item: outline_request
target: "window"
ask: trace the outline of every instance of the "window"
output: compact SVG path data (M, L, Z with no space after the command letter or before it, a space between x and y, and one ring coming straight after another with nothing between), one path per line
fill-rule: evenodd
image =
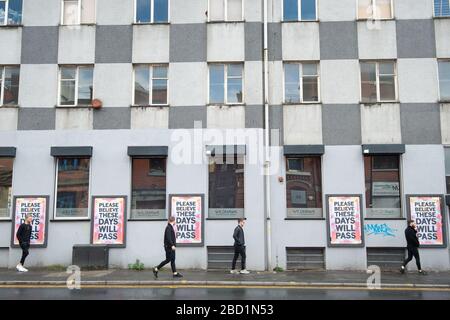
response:
M393 19L393 7L392 0L358 0L358 19L374 19L378 20L383 19Z
M321 166L321 156L314 156L312 157L290 157L286 158L286 187L287 217L290 218L323 218L322 205L322 189Z
M168 105L168 65L136 65L134 70L135 70L134 104L143 106L150 105Z
M434 0L434 11L435 17L450 17L450 0Z
M93 66L60 66L60 85L59 106L84 106L91 105L93 94Z
M440 98L440 100L445 101L450 101L450 61L438 61L439 76Z
M20 25L22 22L22 4L23 0L0 0L0 25Z
M166 215L166 158L149 158L145 159L135 158L132 161L132 188L131 211L131 215L132 219L165 219Z
M230 218L244 217L244 155L217 155L210 158L209 169L209 218L225 219Z
M0 158L0 219L5 218L10 218L11 209L12 201L12 184L13 162L13 158Z
M19 86L19 82L20 68L17 66L5 66L1 68L2 72L1 79L0 78L1 90L0 105L18 105Z
M283 0L283 21L313 21L317 20L317 0Z
M284 103L298 103L319 102L319 88L318 63L284 63L284 70L285 75L284 82Z
M446 183L447 194L450 194L450 147L446 147L445 149L444 147L445 153L445 157Z
M209 100L210 104L218 103L221 104L234 104L243 102L243 78L242 80L243 72L243 64L210 64L209 73L210 90L209 95Z
M367 218L401 218L400 181L400 155L394 155L384 156L380 155L364 156L365 179Z
M135 23L168 23L169 4L169 0L136 0L136 6Z
M361 62L360 66L361 68L361 101L365 103L388 102L397 101L396 84L396 71L395 62L385 61L387 62Z
M209 21L243 21L243 4L244 0L209 0L208 17Z
M95 23L95 12L96 0L63 0L62 9L62 24L65 25L93 24Z
M56 203L55 218L88 218L89 190L90 162L90 158L66 158L62 157L57 159L57 170L56 193Z

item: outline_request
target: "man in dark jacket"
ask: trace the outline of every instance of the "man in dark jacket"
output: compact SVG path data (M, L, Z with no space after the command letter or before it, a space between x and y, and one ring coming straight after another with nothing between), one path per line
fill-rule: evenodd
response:
M24 267L25 260L26 258L29 254L30 242L32 230L32 223L33 219L31 214L27 214L25 218L25 221L19 227L17 231L16 236L19 242L19 244L22 250L22 256L20 262L16 267L16 269L20 272L25 272L29 271Z
M166 227L164 235L164 247L166 255L166 259L159 264L159 265L152 270L156 279L158 276L158 271L169 262L171 263L171 268L173 273L173 277L182 277L182 275L176 271L175 259L176 239L174 228L175 222L175 218L171 216L168 220L168 224Z
M236 269L236 262L239 256L241 256L241 269L240 274L247 274L250 272L246 270L246 255L245 240L243 226L244 228L245 220L242 218L238 218L238 225L235 229L233 234L234 244L234 256L232 262L232 269L230 272L233 274L238 273Z
M405 230L405 235L407 246L408 256L401 267L401 273L404 273L406 265L411 261L414 256L416 263L419 274L424 274L421 268L420 258L418 249L420 245L420 243L417 237L417 232L416 225L414 220L410 220L409 225Z

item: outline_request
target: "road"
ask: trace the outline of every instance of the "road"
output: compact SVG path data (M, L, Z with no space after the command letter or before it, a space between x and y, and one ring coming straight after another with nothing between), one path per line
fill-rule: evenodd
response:
M450 289L426 289L404 288L375 289L371 290L363 288L340 288L336 287L314 288L298 287L294 288L248 287L230 287L160 286L134 287L130 286L86 287L79 290L70 290L64 287L0 286L0 300L18 299L33 300L37 299L42 300L85 300L90 299L113 300L139 300L143 299L160 300L233 300L237 301L242 300L332 300L395 300L399 299L406 300L450 300Z

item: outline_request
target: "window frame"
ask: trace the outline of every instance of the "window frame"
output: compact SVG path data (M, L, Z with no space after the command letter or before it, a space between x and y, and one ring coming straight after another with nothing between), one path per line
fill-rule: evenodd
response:
M450 66L450 59L445 58L443 59L439 59L438 57L437 62L437 72L438 90L438 96L439 102L446 103L450 102L450 96L447 98L443 99L441 95L441 88L440 73L439 62L442 62L449 63ZM450 79L449 77L449 81L450 83ZM449 17L450 19L450 16Z
M208 105L215 106L241 106L245 105L245 62L208 62L207 90L208 100ZM228 65L241 65L242 67L241 81L242 91L242 102L228 102ZM224 102L211 102L211 98L210 93L211 93L210 82L210 65L220 65L224 66Z
M446 167L447 159L447 151L450 158L450 145L445 145L443 146L444 148L444 176L446 188L446 194L450 194L450 189L447 190L447 178L449 178L450 180L450 172L449 170L449 174L447 174L447 165ZM450 168L448 169L450 170ZM450 159L449 160L450 162Z
M17 24L10 24L8 23L9 11L9 4L10 0L0 0L0 2L5 2L5 17L3 23L0 24L0 27L16 27L23 26L23 5L24 1L22 1L22 13L21 11L22 16L21 23Z
M360 104L372 104L393 103L399 103L398 80L398 71L397 60L359 60L359 80L360 86L359 84L360 96ZM362 76L361 63L376 63L376 85L377 101L373 102L363 101ZM380 87L380 78L379 67L380 63L386 63L389 62L393 63L394 73L394 80L395 100L381 100Z
M12 220L14 204L14 192L13 185L14 177L15 157L3 157L7 159L12 159L12 170L11 189L11 206L9 209L9 215L7 216L0 217L0 221L10 221Z
M20 65L0 65L1 70L0 89L0 107L6 106L9 107L18 107L19 105L19 94L17 97L17 104L11 104L5 105L4 102L5 81L6 68L9 67L13 67L18 68L19 72L19 77L18 90L20 90L20 74L21 70Z
M282 82L283 100L283 104L286 105L313 104L321 104L321 92L320 63L317 61L283 61L283 73ZM299 68L299 86L300 102L286 102L286 82L285 65L287 64L297 64ZM316 76L317 80L318 100L316 101L304 101L303 74L303 64L316 64L317 75ZM306 77L312 78L312 76L308 76Z
M208 11L207 18L207 22L212 23L229 22L233 23L234 22L244 22L245 20L245 1L247 0L240 0L241 2L241 19L239 20L232 20L228 18L228 1L230 0L221 0L223 1L224 9L223 19L219 20L211 20L210 15L210 4L211 0L207 0L207 13Z
M91 196L92 174L92 157L81 156L77 157L69 157L59 156L55 158L55 177L54 181L55 181L54 189L53 220L62 221L85 221L91 219ZM70 158L89 159L89 172L88 195L88 199L87 216L81 217L57 217L57 208L58 180L58 172L59 160L62 158Z
M448 19L450 18L450 14L448 15L436 15L435 5L435 1L437 0L432 0L433 2L432 6L433 14L433 18L438 19ZM449 3L449 8L450 6L450 0L441 0L444 1L448 1Z
M97 20L97 0L92 0L95 2L94 9L94 22L87 23L83 23L82 20L82 1L85 1L83 0L67 0L70 1L77 1L78 3L78 12L77 23L73 24L69 24L64 21L64 16L65 4L66 0L62 0L61 7L61 23L59 23L63 26L70 26L91 25L95 25Z
M206 179L207 187L207 200L208 214L206 220L235 220L239 218L246 218L246 197L247 199L246 190L246 182L247 178L246 176L247 158L246 160L247 154L232 153L234 154L223 153L225 154L210 155L208 158ZM241 164L242 166L243 181L244 185L243 190L243 208L222 208L225 209L242 209L242 217L212 217L210 214L210 209L222 209L220 208L210 208L210 196L211 198L210 189L210 176L209 167L213 161L215 162L216 157L222 157L224 161L221 165L227 164L227 159L233 157L235 165ZM237 194L237 189L235 189L235 197ZM226 144L222 147L226 150ZM236 175L236 171L234 174Z
M96 66L88 64L86 65L67 65L61 64L63 65L58 65L59 69L58 70L58 94L57 107L66 108L81 107L85 107L87 108L92 107L92 100L90 104L78 104L79 92L79 87L78 89L79 81L79 72L80 68L92 68L93 75L92 80L92 99L94 99L95 95L94 77L95 67ZM68 80L62 80L61 75L61 69L65 67L69 68L72 67L76 68L75 81L75 97L74 95L75 105L65 105L61 104L61 89L62 81L70 81Z
M281 0L281 21L286 23L303 22L318 22L319 20L319 15L318 0L315 0L315 19L313 20L306 20L302 19L302 13L301 15L302 9L302 1L304 0L296 0L297 2L297 19L295 20L285 20L284 17L284 0Z
M284 186L284 198L286 210L285 213L285 220L326 220L325 213L326 209L324 199L325 195L323 187L324 183L324 177L323 173L324 161L322 154L310 154L312 155L304 154L287 154L283 156L284 164L284 179L285 181ZM287 196L288 192L288 188L287 184L288 182L287 178L288 174L295 174L302 171L288 170L288 161L291 159L302 159L304 169L304 158L318 158L320 165L320 189L321 197L320 202L323 206L320 208L311 208L314 209L321 209L322 213L320 217L311 217L303 216L295 217L289 216L288 209L293 209L288 207ZM309 207L304 209L310 209Z
M170 79L169 68L170 64L166 63L147 64L137 63L133 64L133 68L132 91L133 92L132 97L132 107L144 107L149 106L154 107L152 106L159 107L166 107L170 106L169 101L170 94L169 83ZM136 75L135 68L140 66L146 66L149 71L149 103L145 105L136 104L135 98L136 80ZM161 80L166 79L167 83L166 88L167 86L166 104L157 104L153 103L153 67L166 67L167 71L167 78L156 78L156 80Z
M156 0L147 0L150 1L150 11L151 9L150 16L150 21L148 22L137 22L137 0L133 0L134 8L134 13L133 24L138 25L160 24L170 24L171 18L170 14L171 10L171 1L167 0L168 5L167 20L166 22L155 22L154 19L155 10L154 9L154 1Z
M359 16L359 4L360 0L356 0L356 9L357 21L376 20L376 21L393 20L395 19L394 3L393 0L390 0L391 17L387 18L380 18L376 17L377 12L376 7L377 9L376 2L379 0L370 0L372 3L372 13L373 13L372 17L363 18Z
M368 209L372 209L373 207L368 208L367 205L366 190L364 190L364 207L366 211L365 215L364 220L405 220L405 213L404 213L406 202L403 201L404 192L403 173L403 154L363 154L364 183L365 186L367 182L365 172L366 172L365 163L365 157L386 156L398 156L398 169L395 170L398 172L399 194L399 208L400 215L397 217L383 217L371 216L367 210ZM370 171L372 176L374 171L377 172L381 172L394 171L394 169L373 169L374 162L372 158ZM371 191L370 191L372 202L373 200L373 188L371 185ZM394 196L383 196L389 198L394 198ZM372 179L370 183L373 183ZM389 207L384 209L390 209Z
M128 221L166 221L167 219L169 206L168 199L168 170L169 156L156 155L154 156L130 156L130 161L129 165L131 174L130 177L130 206ZM153 219L151 218L142 218L142 219L133 217L133 206L133 161L136 159L142 159L146 160L155 159L165 159L165 208L156 210L164 210L165 214L164 219L158 218ZM148 171L146 176L152 176Z

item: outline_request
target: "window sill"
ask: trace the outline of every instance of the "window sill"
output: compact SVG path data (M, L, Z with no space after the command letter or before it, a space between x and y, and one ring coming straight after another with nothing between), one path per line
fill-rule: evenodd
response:
M168 25L172 24L168 21L169 22L145 22L141 23L137 22L133 22L132 25L134 26L155 25Z
M160 109L164 108L168 108L171 106L168 104L164 104L166 105L130 105L131 108L160 108Z
M5 108L9 108L16 109L21 107L18 105L0 105L0 108L4 108L7 109Z
M374 105L391 104L398 104L401 102L397 100L392 100L394 101L388 101L372 102L364 102L360 101L360 104L363 105Z
M380 18L376 19L366 18L357 18L356 21L359 22L365 22L372 21L370 22L387 21L394 21L396 20L395 17L390 17L392 18Z
M129 219L126 221L131 222L153 222L151 221L156 222L167 221L168 219L166 218L164 219Z
M446 100L448 99L443 99L445 100L439 100L439 103L444 104L449 104L450 103L450 99Z
M317 23L321 21L318 19L314 20L293 20L281 21L281 23L291 24L292 23Z
M11 24L12 25L0 25L0 28L23 28L24 26L23 24L19 24L15 25Z
M288 221L306 221L304 220L309 221L307 220L316 221L324 221L327 219L325 218L308 218L304 217L306 218L286 218L283 220Z
M90 222L91 220L92 219L81 218L79 219L54 219L48 220L53 223L54 222Z
M90 26L96 26L96 23L81 23L79 24L59 24L59 27L73 27Z
M233 103L229 104L219 103L211 103L206 105L208 107L231 107L246 106L246 104L244 103Z
M213 21L208 21L205 23L210 24L234 24L245 23L245 20L215 20Z
M95 109L91 106L93 105L76 105L72 106L60 105L56 105L55 108L60 109Z
M405 218L387 218L389 217L383 218L376 218L368 217L370 218L365 217L364 220L367 221L385 220L394 221L404 221L408 219Z
M322 105L322 102L318 101L316 102L301 102L295 103L285 102L281 105L283 106L287 106L302 105Z
M3 222L12 222L12 219L10 218L0 218L0 223Z
M227 221L236 220L242 218L245 220L247 220L247 218L245 217L241 217L225 218L208 218L210 217L206 218L205 220L218 221Z
M433 19L439 20L444 19L445 20L446 19L450 19L450 16L433 16Z

